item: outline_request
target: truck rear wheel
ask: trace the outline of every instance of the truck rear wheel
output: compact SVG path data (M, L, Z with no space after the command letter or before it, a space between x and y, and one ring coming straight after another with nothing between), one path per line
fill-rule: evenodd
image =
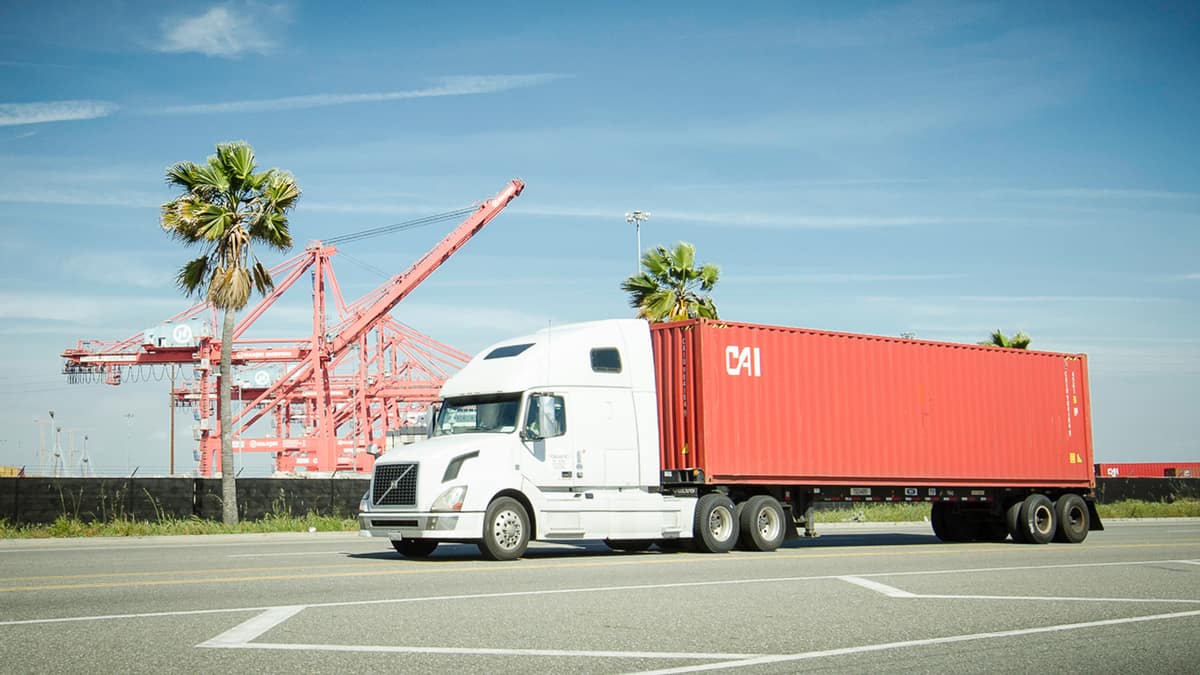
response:
M1025 543L1046 544L1054 537L1057 527L1057 519L1053 503L1044 494L1032 494L1025 499L1020 509L1018 527Z
M481 552L486 558L493 560L511 560L519 558L526 551L530 537L530 520L524 507L512 497L499 497L491 502L485 514L482 538L478 545Z
M1057 522L1057 529L1053 539L1058 542L1069 543L1081 543L1086 537L1090 528L1090 516L1087 504L1079 495L1072 493L1061 495L1056 501L1054 507Z
M699 499L696 508L693 527L694 534L693 541L697 552L723 553L730 551L738 541L739 531L739 524L735 514L734 503L726 496L719 493L709 493Z
M783 542L786 532L786 524L783 508L773 497L766 495L755 495L739 506L740 518L740 541L743 547L749 550L772 551L778 548Z
M392 544L396 551L409 558L424 558L429 556L437 547L439 542L435 540L423 539L404 539L402 540L392 540Z

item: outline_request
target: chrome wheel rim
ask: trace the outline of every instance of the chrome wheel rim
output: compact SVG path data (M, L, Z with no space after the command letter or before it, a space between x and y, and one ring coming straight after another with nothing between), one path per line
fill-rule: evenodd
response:
M522 539L523 527L520 517L513 510L506 510L498 513L493 523L493 535L498 545L505 550L511 550L516 548Z

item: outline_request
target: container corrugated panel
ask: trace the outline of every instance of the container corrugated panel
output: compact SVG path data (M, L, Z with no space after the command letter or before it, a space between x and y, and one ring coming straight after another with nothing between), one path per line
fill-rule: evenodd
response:
M1200 478L1200 463L1178 462L1160 462L1158 463L1112 463L1096 465L1096 475L1107 477L1175 477Z
M759 483L813 485L882 485L925 484L987 486L1094 486L1086 356L758 325L697 320L651 326L659 399L660 449L663 469L702 469L709 483Z

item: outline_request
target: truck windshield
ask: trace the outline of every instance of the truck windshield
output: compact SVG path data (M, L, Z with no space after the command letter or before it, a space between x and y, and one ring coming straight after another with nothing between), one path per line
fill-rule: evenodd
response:
M510 433L516 429L520 394L509 395L447 399L440 410L434 430L434 436L471 433Z

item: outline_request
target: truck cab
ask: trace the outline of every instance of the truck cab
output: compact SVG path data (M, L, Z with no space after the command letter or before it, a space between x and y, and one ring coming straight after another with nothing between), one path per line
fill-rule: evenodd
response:
M359 516L362 535L389 538L400 553L418 557L430 554L440 542L473 542L488 559L510 559L522 556L530 540L604 539L615 548L647 548L655 541L691 538L696 497L661 493L657 406L649 326L642 320L609 320L551 328L489 346L446 382L428 440L391 450L377 460L369 491L364 495Z

